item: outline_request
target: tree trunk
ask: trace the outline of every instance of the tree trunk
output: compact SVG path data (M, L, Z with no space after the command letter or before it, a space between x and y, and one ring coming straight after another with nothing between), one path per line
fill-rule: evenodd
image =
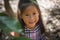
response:
M6 11L8 15L14 17L15 19L16 16L13 11L9 3L9 0L4 0L4 4Z

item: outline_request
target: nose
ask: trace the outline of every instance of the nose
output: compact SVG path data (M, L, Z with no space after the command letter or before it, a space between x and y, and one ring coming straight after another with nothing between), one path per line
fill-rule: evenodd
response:
M30 16L30 20L33 20L34 18L34 16Z

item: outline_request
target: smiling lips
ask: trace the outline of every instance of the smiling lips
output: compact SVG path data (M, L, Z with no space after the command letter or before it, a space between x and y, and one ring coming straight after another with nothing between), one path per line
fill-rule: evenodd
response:
M31 22L28 23L32 24L36 22L35 21Z

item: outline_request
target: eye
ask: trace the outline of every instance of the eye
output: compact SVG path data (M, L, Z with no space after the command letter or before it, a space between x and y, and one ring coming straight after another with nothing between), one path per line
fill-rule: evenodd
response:
M27 13L25 16L29 16Z
M36 13L33 13L34 16Z

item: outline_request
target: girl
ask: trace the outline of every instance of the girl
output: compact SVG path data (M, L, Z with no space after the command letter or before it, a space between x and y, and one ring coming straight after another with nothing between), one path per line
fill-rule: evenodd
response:
M25 37L31 38L33 40L46 40L45 37L45 33L44 35L45 31L44 26L42 22L41 13L39 8L37 4L33 2L32 2L29 0L20 0L18 7L18 8L20 12L18 14L18 18L20 22L23 29L24 29L24 33Z
M33 2L32 2L29 0L20 0L18 7L19 11L20 9L20 14L19 12L18 17L23 29L24 29L24 33L26 37L31 38L33 40L45 40L45 34L44 36L45 31L44 26L42 22L41 13L39 8L37 4Z

